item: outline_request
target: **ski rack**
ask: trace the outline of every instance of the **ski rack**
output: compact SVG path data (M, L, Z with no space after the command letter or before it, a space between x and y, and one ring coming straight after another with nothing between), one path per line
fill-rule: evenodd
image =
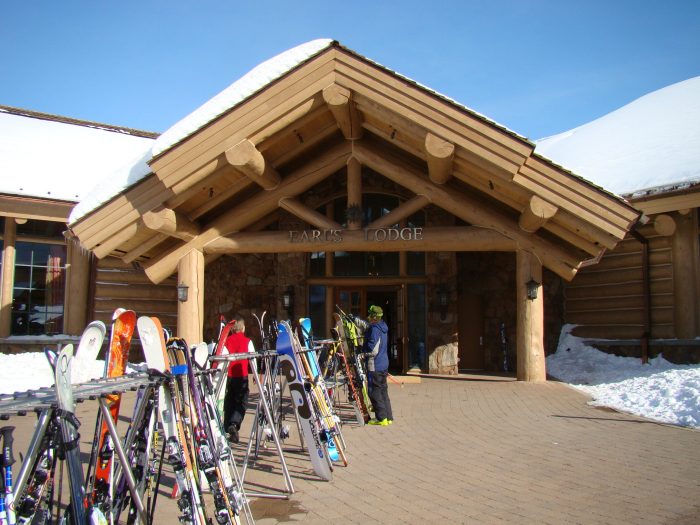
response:
M166 377L144 372L136 372L118 377L97 379L82 383L73 385L73 393L75 402L83 402L89 400L96 400L108 395L123 393L129 391L134 391L147 386L158 386ZM33 390L11 394L0 395L0 420L7 420L13 415L24 416L31 412L40 412L44 409L59 407L55 387L51 386Z
M232 362L246 360L250 360L253 377L259 392L259 400L256 407L255 418L251 431L250 437L243 462L241 479L245 484L245 478L254 440L257 442L257 427L261 410L265 415L272 429L272 436L280 463L287 491L278 493L246 492L249 496L273 499L289 499L289 496L295 492L278 433L279 429L275 428L274 420L271 410L271 401L265 396L265 389L261 383L255 360L257 358L271 358L279 355L275 350L266 350L262 352L246 352L215 356L209 356L209 361L222 362ZM221 373L219 383L226 378L226 367L212 369ZM269 378L270 368L269 363L265 368L266 381Z

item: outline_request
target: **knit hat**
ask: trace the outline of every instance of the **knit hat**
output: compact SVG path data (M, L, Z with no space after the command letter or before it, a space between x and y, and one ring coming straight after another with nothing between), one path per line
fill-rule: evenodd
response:
M383 311L381 307L375 305L371 305L368 312L368 317L373 318L378 318L376 319L382 318L383 314Z

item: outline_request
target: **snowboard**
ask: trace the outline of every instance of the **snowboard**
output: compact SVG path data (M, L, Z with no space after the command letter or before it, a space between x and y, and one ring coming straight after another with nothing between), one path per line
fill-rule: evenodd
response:
M314 472L322 479L328 481L332 480L332 473L329 460L327 457L326 450L321 440L321 436L315 420L314 408L305 388L303 374L298 365L292 341L293 334L288 323L284 321L279 324L276 348L280 362L280 368L286 379L292 401L309 454Z
M119 308L114 312L112 327L107 359L105 365L105 377L118 377L123 375L126 368L131 341L136 325L136 315L134 311ZM110 474L114 449L106 421L101 421L99 433L95 442L97 446L94 467L94 475L92 483L92 502L99 505L108 498L108 494L110 482ZM105 399L112 421L117 424L121 401L121 394L109 394Z

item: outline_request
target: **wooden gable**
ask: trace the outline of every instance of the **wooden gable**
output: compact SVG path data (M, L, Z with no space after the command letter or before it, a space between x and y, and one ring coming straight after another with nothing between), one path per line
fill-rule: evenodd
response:
M229 241L235 233L242 244L242 234L257 231L272 221L281 207L314 226L329 225L304 203L304 194L337 172L347 171L349 196L353 186L349 164L358 162L408 190L415 197L402 205L403 213L432 203L468 223L460 238L481 238L483 243L465 241L440 250L517 249L533 252L547 268L570 280L583 262L617 245L640 215L625 202L534 154L534 144L477 114L334 43L155 158L150 163L153 174L71 226L81 243L100 257L115 255L127 262L140 262L151 280L158 283L173 273L181 257L193 250L215 253L235 249ZM434 249L427 240L423 250Z

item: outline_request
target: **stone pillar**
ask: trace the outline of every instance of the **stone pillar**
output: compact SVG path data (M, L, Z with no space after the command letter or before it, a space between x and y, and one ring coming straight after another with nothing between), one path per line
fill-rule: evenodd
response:
M186 340L189 345L193 345L203 341L204 286L204 260L203 251L193 250L180 259L178 266L178 284L188 285L188 300L183 302L178 301L178 323L177 334Z
M516 256L516 293L517 315L517 379L521 381L538 382L546 381L546 374L544 348L544 315L542 281L542 265L538 258L532 253L518 250ZM527 284L531 279L540 284L536 299L527 299Z

